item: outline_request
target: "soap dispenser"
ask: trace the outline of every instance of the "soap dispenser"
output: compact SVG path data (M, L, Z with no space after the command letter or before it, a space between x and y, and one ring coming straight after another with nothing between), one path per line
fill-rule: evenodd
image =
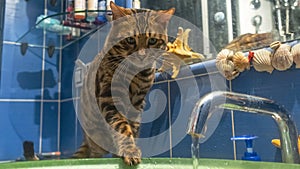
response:
M259 155L255 152L253 150L253 140L259 137L255 136L249 135L242 135L244 136L240 136L232 137L231 140L235 141L244 140L246 144L246 153L245 151L243 158L242 156L242 160L257 161L261 161L261 159Z

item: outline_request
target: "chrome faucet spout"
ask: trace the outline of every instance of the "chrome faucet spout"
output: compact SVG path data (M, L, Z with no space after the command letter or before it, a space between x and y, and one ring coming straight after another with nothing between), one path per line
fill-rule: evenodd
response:
M222 91L216 91L206 95L199 100L193 110L189 123L187 132L194 137L205 137L207 129L207 122L212 115L217 112L225 109L230 110L236 110L242 112L265 115L270 116L274 119L278 127L280 135L281 145L282 161L286 163L300 163L297 139L298 135L296 127L289 113L284 107L277 104L273 101L265 98L243 94L236 93L232 92Z

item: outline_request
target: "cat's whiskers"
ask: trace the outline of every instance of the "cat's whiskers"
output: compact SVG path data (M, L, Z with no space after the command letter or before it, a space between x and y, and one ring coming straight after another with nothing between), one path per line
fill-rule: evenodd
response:
M124 79L124 81L127 76L128 67L128 63L125 59L125 61L121 62L121 64L116 65L116 67L115 76L116 74L118 78L121 74L122 75Z
M103 64L109 66L113 69L116 69L122 61L124 59L121 57L113 57L115 58L111 58L104 61Z

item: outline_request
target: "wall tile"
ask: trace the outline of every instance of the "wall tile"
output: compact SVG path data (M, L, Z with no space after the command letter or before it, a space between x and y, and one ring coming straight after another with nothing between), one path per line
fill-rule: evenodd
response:
M4 40L7 41L16 41L23 35L31 28L35 25L36 20L38 16L44 13L44 1L28 1L12 0L8 0L10 1L6 1L5 21L4 32ZM42 44L42 34L32 34L31 33L30 38L31 43L37 43Z
M145 110L142 115L142 120L140 132L141 141L138 141L138 144L141 148L143 153L141 154L145 157L155 156L166 157L170 157L170 130L169 126L168 91L168 83L159 83L152 86L151 92L147 95L146 100L147 100Z
M35 152L39 152L39 127L40 129L39 120L40 115L39 114L40 106L39 102L0 102L0 108L1 106L0 113L1 117L0 120L0 131L1 135L0 142L0 160L15 160L23 155L23 147L22 145L25 140L34 142L34 148Z
M62 72L61 76L63 77L61 80L61 84L62 88L61 93L62 100L70 98L72 98L72 84L74 68L78 53L80 52L80 47L79 43L75 43L70 46L64 49L63 48L62 61Z
M73 105L73 101L67 101L61 103L61 121L60 140L60 149L62 153L63 156L70 157L77 147L76 142L76 123L75 125L76 120L76 116Z
M41 69L42 57L42 48L29 48L25 56L21 56L19 46L12 45L8 45L4 44L3 49L2 66L1 79L0 98L9 99L34 99L40 95L41 89L41 83L42 73Z
M58 100L58 84L60 79L59 78L59 72L60 50L55 50L55 51L52 57L51 57L47 54L46 54L45 59L44 84L44 99L49 100ZM45 52L47 53L47 51Z
M51 152L58 151L58 107L59 102L44 102L43 105L43 119L42 138L42 152Z

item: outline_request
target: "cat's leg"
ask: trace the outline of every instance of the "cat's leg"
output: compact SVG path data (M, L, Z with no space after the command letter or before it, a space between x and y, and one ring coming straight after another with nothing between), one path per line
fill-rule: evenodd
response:
M134 138L138 138L139 136L139 134L140 122L136 121L130 121L130 125L132 129L133 135Z
M129 123L127 119L123 114L123 113L119 112L116 110L111 110L106 112L105 118L107 122L116 132L113 136L114 140L117 150L117 155L123 158L124 163L128 165L135 165L140 163L141 161L141 153L140 149L136 146L134 136L134 131Z
M136 165L140 163L141 161L141 151L136 145L134 139L133 134L130 134L130 135L118 137L118 146L119 150L118 151L118 155L120 155L123 159L124 163L125 163L128 165Z
M72 158L88 158L90 153L90 148L88 142L86 138L86 136L84 136L84 139L82 143L75 153L72 155Z
M104 157L102 156L109 153L95 143L89 138L86 136L84 136L84 139L81 145L78 149L72 156L72 158L99 158Z
M90 152L89 157L92 158L101 158L106 154L108 154L108 151L105 150L93 141L90 139L89 138L90 142L89 140L90 150Z

